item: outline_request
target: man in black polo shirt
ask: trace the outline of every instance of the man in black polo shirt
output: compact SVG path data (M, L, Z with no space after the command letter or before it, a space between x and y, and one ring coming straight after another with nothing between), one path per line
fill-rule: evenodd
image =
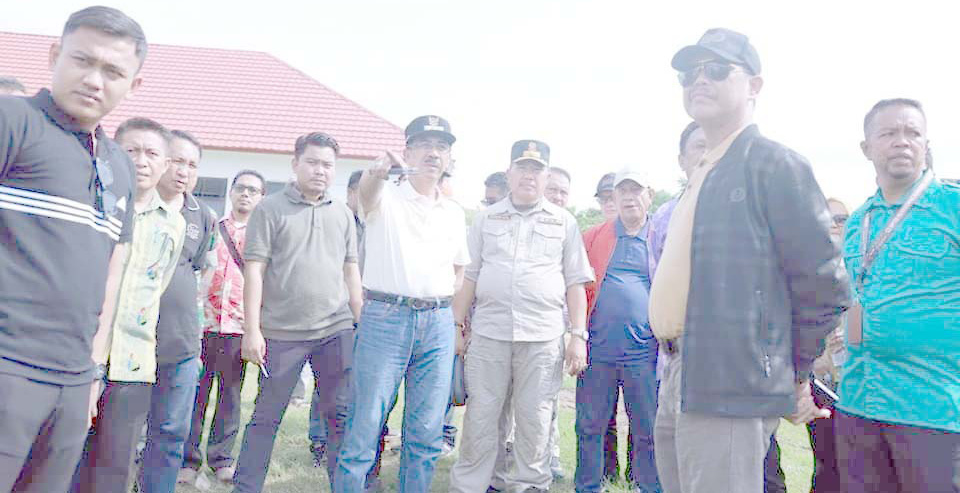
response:
M130 241L133 206L132 164L126 155L101 129L98 122L140 84L139 70L147 53L146 41L140 25L116 9L95 6L72 14L51 50L52 85L31 98L0 96L0 418L0 492L65 492L81 454L90 416L91 393L99 394L99 384L92 388L96 367L102 377L106 345L93 352L93 340L104 299L108 268L117 270L124 248L113 246Z
M216 219L189 191L195 185L202 148L198 140L184 131L174 130L170 148L170 167L160 181L157 188L161 198L181 213L186 222L185 238L180 258L172 279L160 302L160 313L157 331L157 380L153 389L148 420L147 441L143 456L142 492L147 493L170 493L174 491L178 472L183 462L184 443L188 438L200 367L201 316L199 305L199 273L206 267L206 255L213 248L217 226Z

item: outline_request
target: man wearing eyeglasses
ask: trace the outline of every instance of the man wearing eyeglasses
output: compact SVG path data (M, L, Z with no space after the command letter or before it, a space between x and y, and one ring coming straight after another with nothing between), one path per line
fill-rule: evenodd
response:
M190 192L197 182L197 171L202 155L202 146L194 136L182 130L173 130L170 148L170 166L156 187L162 199L183 216L186 222L184 243L171 283L161 299L157 336L157 383L153 386L143 459L142 486L144 493L159 493L173 491L183 460L183 450L190 431L192 413L199 376L202 329L200 321L202 314L199 302L199 279L201 271L207 267L207 254L214 248L217 226L216 217Z
M148 49L142 29L134 20L114 8L92 7L72 13L50 51L51 87L29 98L0 95L0 400L5 408L0 424L0 491L43 492L66 491L77 466L90 423L90 404L98 401L100 386L90 384L105 371L106 349L93 353L93 341L104 300L108 272L118 273L132 235L134 190L133 166L125 152L106 136L99 122L141 84L140 70Z
M339 456L334 491L357 493L363 491L366 475L374 465L379 439L401 379L406 378L403 435L398 491L429 491L437 459L441 453L444 415L450 398L455 343L453 314L450 308L454 292L462 281L463 266L469 263L464 232L465 222L463 210L440 192L438 185L451 164L451 152L455 139L447 120L432 114L414 119L405 129L406 147L401 156L391 151L380 157L374 166L363 172L359 186L360 212L366 222L366 255L363 275L364 305L357 334L354 371L355 383L352 399L353 408ZM408 178L396 185L388 181L394 172Z
M219 221L217 240L215 245L216 265L202 292L204 299L204 333L201 348L202 369L193 410L190 434L185 446L183 467L178 474L178 482L193 483L204 461L200 448L207 406L214 380L218 381L217 400L206 447L206 462L220 482L231 482L235 471L233 449L240 423L241 391L246 367L241 356L241 343L243 331L243 262L242 254L246 241L247 224L251 214L264 196L265 181L261 174L252 170L242 170L233 179L230 191L231 211Z
M616 206L613 200L613 182L616 174L611 172L604 175L598 183L595 195L596 200L600 206L604 221L611 221L617 217L617 211Z
M498 451L507 431L501 425L503 414L512 409L515 423L514 462L508 469L505 488L512 492L548 491L552 482L548 444L555 399L560 388L565 359L571 375L578 375L586 365L585 294L584 285L593 278L575 218L567 211L544 199L550 150L544 142L524 139L513 144L507 176L511 195L475 216L467 239L472 261L466 272L463 288L455 298L454 311L459 333L465 328L467 312L476 304L470 324L471 338L465 357L465 376L468 393L460 455L450 474L451 492L486 491L495 469ZM564 348L564 302L569 309L571 341Z
M837 245L830 240L830 222L826 201L806 160L795 152L762 136L751 119L763 82L758 54L745 35L725 29L710 29L693 45L683 48L673 57L672 66L679 71L685 110L703 129L707 150L692 172L687 187L673 212L650 294L650 322L667 355L660 387L655 433L657 467L664 492L759 492L763 489L764 456L781 415L799 424L830 415L813 404L808 376L824 336L832 330L850 299Z

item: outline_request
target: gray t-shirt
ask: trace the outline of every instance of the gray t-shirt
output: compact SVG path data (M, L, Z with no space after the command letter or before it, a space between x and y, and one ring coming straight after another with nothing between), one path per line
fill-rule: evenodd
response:
M261 316L261 329L265 338L291 341L320 339L352 326L353 317L348 304L349 298L343 274L344 263L357 263L357 235L354 215L344 203L327 198L316 203L306 201L292 182L283 191L264 198L252 214L248 224L246 243L243 254L245 260L265 262Z

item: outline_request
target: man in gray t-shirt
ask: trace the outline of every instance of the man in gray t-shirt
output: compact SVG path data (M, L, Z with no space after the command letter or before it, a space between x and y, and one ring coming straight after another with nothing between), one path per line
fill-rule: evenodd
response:
M286 186L282 192L266 197L254 211L249 222L244 255L245 265L244 306L246 323L242 344L243 358L261 367L259 392L253 414L246 428L235 477L237 493L260 492L263 487L278 427L304 364L309 361L314 373L318 404L327 421L328 472L331 479L347 409L346 401L351 365L355 322L359 316L362 296L357 257L356 228L353 215L344 203L331 199L326 192L329 183L333 183L339 145L333 137L322 133L310 133L297 139L293 164L296 180Z

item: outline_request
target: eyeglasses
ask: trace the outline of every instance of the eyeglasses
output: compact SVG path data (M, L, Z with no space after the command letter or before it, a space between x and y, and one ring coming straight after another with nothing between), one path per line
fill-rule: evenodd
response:
M701 72L709 79L713 81L718 82L725 80L733 71L741 67L727 63L713 62L707 62L691 69L678 74L679 81L682 87L688 87L694 84Z
M98 212L102 214L113 214L116 209L117 199L116 195L111 191L106 188L113 184L114 179L112 171L108 163L104 162L99 158L94 159L95 183L95 206Z
M253 196L259 195L263 193L262 189L252 186L246 186L237 184L239 185L233 185L232 190L240 195L246 192Z
M843 214L837 214L832 216L832 219L833 223L839 226L844 226L850 216Z
M414 149L420 151L424 151L428 152L436 149L439 153L444 154L451 152L451 145L445 142L431 143L433 142L423 141L422 140L413 143L408 146Z
M612 191L611 193L605 193L600 195L596 197L597 202L601 205L605 204L605 203L613 201Z

